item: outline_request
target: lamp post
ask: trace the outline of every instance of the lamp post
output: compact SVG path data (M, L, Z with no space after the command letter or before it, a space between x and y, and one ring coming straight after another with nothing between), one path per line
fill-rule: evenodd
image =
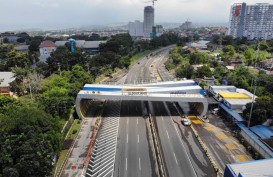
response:
M251 106L249 119L248 124L248 128L249 130L250 126L252 115L253 107L255 99L256 89L257 89L256 80L252 79L251 88L254 86L254 89L252 97L252 101ZM254 63L254 70L256 67L257 61L259 53L260 47L260 40L258 40L258 44L256 52L256 55Z

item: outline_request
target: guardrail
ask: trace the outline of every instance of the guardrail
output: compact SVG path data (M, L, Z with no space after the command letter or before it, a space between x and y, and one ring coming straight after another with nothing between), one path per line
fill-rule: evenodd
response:
M155 149L156 159L158 165L159 171L159 177L167 177L167 174L164 160L162 159L164 159L162 155L162 150L161 150L158 137L156 127L152 117L151 114L149 114L149 118L150 126L152 134L152 137Z

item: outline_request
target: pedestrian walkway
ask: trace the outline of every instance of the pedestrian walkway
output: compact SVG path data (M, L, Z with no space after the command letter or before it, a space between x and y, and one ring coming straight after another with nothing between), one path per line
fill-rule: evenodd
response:
M99 131L92 153L88 166L86 173L86 177L109 177L113 176L114 168L115 157L116 153L117 139L119 126L120 112L120 102L112 102L107 106L112 110L108 110L108 112L102 120L102 125Z

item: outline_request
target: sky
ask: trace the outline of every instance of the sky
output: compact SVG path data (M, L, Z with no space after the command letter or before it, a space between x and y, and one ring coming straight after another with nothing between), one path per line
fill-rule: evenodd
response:
M138 20L143 21L143 16L144 6L151 5L153 4L147 0L0 0L0 31L14 30L39 28L40 29L60 29L74 27L79 27L95 25L105 25L115 23L126 23L130 21ZM246 2L247 4L264 3L270 3L271 0L211 0L157 0L155 3L155 22L158 23L164 22L181 23L188 19L194 23L227 23L229 19L230 6L234 3Z

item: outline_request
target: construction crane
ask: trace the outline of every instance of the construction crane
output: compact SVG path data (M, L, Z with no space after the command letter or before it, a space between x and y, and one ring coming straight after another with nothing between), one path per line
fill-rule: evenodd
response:
M158 0L152 0L150 1L143 2L146 3L152 2L154 8L154 2Z

